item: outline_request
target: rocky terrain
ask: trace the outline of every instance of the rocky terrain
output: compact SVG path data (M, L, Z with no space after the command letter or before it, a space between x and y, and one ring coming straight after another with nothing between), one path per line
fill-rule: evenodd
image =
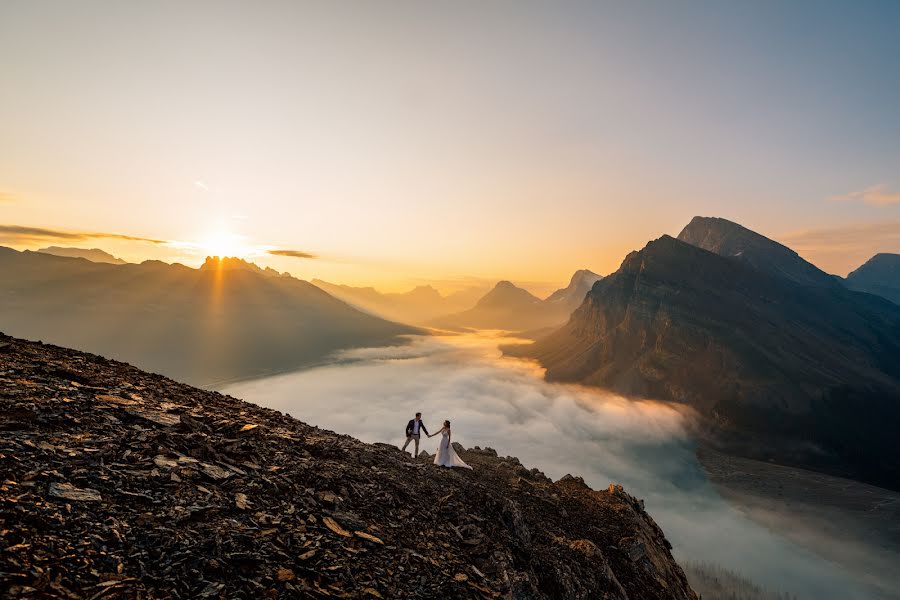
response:
M384 444L371 445L305 424L289 416L212 392L204 391L91 354L0 336L0 589L5 597L120 598L565 598L668 599L695 598L661 531L639 501L617 486L596 492L572 475L555 482L489 449L458 449L474 471L445 471Z
M763 237L732 224L715 235L696 235L700 242L716 239L712 252L667 235L628 255L618 271L594 284L585 301L565 326L530 346L506 351L539 359L547 369L547 379L607 387L621 393L682 403L692 407L714 434L714 441L731 451L758 458L811 467L896 489L900 488L900 449L895 430L900 418L900 307L876 296L851 291L817 269L774 242L766 249ZM731 242L728 231L741 234Z

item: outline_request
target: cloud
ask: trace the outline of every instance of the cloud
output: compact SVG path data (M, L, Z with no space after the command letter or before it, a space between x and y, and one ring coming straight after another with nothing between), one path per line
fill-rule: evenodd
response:
M779 241L792 248L805 258L828 272L844 275L854 269L879 252L900 252L900 221L855 223L837 227L798 231L779 236Z
M155 239L116 233L96 232L86 232L66 231L35 227L12 225L0 225L0 240L6 242L21 243L50 240L79 241L85 241L97 239L111 239L143 242L155 244L165 244L167 241Z
M0 204L12 204L16 202L16 198L13 194L6 192L0 192Z
M835 201L848 201L861 202L869 205L881 207L900 204L900 192L892 192L885 184L879 184L862 190L851 192L847 194L831 197L830 200Z
M303 251L286 249L282 250L274 249L276 250L268 250L267 253L271 255L288 257L304 259L315 259L319 257L314 254Z
M480 336L413 337L407 346L356 349L336 353L332 365L234 385L221 391L270 408L286 412L302 420L369 441L402 444L404 423L418 410L433 433L444 418L453 421L454 439L466 446L491 446L556 479L567 473L581 475L595 489L605 488L609 482L623 483L630 492L645 499L648 512L657 520L675 547L676 558L716 562L768 587L783 589L803 598L864 598L845 570L797 546L747 518L718 495L699 465L684 426L688 416L669 405L651 401L633 401L599 389L545 382L542 369L532 362L500 357L496 344L510 340ZM423 438L421 448L433 454L438 440ZM822 543L843 543L829 538Z

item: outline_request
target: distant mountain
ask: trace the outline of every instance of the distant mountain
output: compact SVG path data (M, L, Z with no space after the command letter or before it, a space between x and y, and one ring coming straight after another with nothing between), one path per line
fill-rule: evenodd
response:
M500 281L469 310L434 319L435 326L453 329L461 328L518 330L535 329L561 323L556 311L548 311L543 301L525 290L508 281Z
M785 246L733 222L721 218L697 216L678 235L679 240L722 256L734 258L757 268L795 281L803 284L832 286L837 285L834 277L826 273L800 257L796 252Z
M331 294L364 311L402 323L423 324L439 316L471 308L485 292L485 288L471 287L443 297L432 285L418 286L408 292L398 293L382 293L371 287L357 287L335 284L316 279L312 283Z
M83 258L90 261L98 263L121 264L126 264L126 261L116 257L101 249L96 248L89 249L66 247L52 246L40 249L37 252L63 257L78 258Z
M565 323L574 309L580 305L593 284L602 277L588 270L584 269L575 272L568 286L558 290L543 300L508 281L501 281L470 310L444 316L432 321L435 326L453 329L465 328L478 329L499 329L533 333Z
M717 248L723 256L665 236L628 255L617 272L596 283L566 325L533 345L508 349L512 353L538 358L547 369L547 379L602 386L626 394L688 404L715 430L719 441L733 452L847 474L895 489L900 488L900 445L896 433L900 417L900 306L826 282L774 243L726 224L739 237L735 240L707 228L710 235L697 239L695 227L685 237ZM766 255L776 260L776 268L763 260Z
M583 303L586 295L590 290L595 282L600 280L603 277L586 269L582 269L575 272L572 277L568 286L558 290L545 299L545 303L549 305L558 305L565 308L564 310L570 313Z
M207 256L203 265L199 266L201 271L231 271L240 270L247 271L267 276L278 277L290 277L289 273L281 273L269 267L263 269L254 263L235 257L229 257Z
M202 384L285 371L321 360L327 354L340 348L391 343L399 335L420 331L360 312L309 283L263 270L242 260L208 260L200 270L151 260L140 264L111 265L0 247L0 330L13 335L65 345L119 359L191 383Z
M845 284L851 289L878 295L888 299L895 303L900 305L900 254L879 253L846 277Z

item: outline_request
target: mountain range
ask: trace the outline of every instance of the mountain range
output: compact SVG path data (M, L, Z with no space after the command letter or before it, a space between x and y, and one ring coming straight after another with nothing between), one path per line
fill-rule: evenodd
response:
M419 325L424 324L439 316L464 310L473 306L488 289L478 286L471 286L445 296L429 285L418 286L408 292L398 293L382 293L371 287L357 287L336 284L314 278L312 283L336 297L359 309L394 321Z
M210 259L199 269L156 261L116 265L0 247L0 329L10 334L57 343L120 359L189 383L208 385L216 382L275 373L314 363L333 351L344 348L392 343L401 335L420 331L359 311L309 283L235 259Z
M596 283L567 324L531 346L508 348L507 352L537 358L547 369L547 379L600 386L626 394L682 403L690 407L712 431L711 439L733 452L845 474L894 489L900 488L900 444L895 433L900 420L900 307L878 296L852 291L784 246L727 220L697 217L675 238L664 236L626 257L618 271Z
M432 321L433 325L450 329L470 328L475 329L501 329L515 331L537 330L562 324L568 319L573 310L579 306L594 283L602 277L585 269L575 272L567 287L557 290L543 301L526 290L515 285L509 281L500 281L470 309L459 313L444 316Z
M119 264L124 264L127 262L99 248L88 249L69 247L49 246L38 250L37 252L63 257L80 258L94 262L100 263Z

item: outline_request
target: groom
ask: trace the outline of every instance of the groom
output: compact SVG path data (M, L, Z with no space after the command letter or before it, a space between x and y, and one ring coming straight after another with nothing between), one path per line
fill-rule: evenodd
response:
M420 431L424 431L425 435L429 435L427 429L421 421L421 413L417 412L414 419L409 421L406 427L406 434L407 438L405 443L402 448L404 452L412 440L414 443L415 451L413 455L414 459L418 458L419 451Z

